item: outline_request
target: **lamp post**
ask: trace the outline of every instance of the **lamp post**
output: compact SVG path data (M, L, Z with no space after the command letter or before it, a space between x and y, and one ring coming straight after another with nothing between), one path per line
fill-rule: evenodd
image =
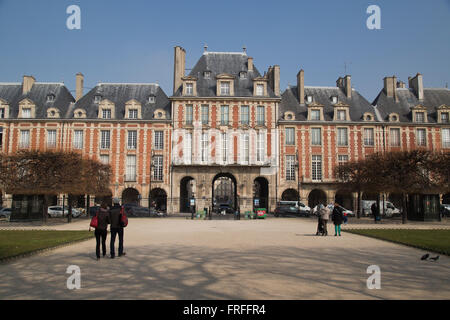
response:
M152 149L151 154L150 168L149 191L149 207L151 211L152 202L151 201L152 183L152 174L154 167L154 158L153 160L154 155L154 151Z
M298 154L298 150L296 150L296 156L295 167L297 172L298 190L297 188L298 194L298 199L299 203L301 201L300 192L300 180L299 163Z

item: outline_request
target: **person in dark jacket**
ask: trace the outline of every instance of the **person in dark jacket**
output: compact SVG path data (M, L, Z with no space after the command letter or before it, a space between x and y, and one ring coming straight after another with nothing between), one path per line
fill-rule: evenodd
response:
M374 217L374 223L377 223L379 214L380 214L378 204L376 200L372 205L371 207L371 211Z
M335 203L332 215L332 220L335 226L335 235L336 237L339 233L339 236L341 236L341 225L343 222L344 218L342 209L338 203Z
M107 256L106 255L106 245L107 231L107 227L110 222L109 213L107 202L103 201L101 205L101 206L97 212L98 225L95 229L96 245L96 252L97 260L101 259L100 258L100 241L101 239L103 257Z
M110 229L111 233L110 248L110 255L111 259L115 259L115 244L116 234L119 238L118 255L119 257L125 255L125 252L123 252L123 233L124 229L121 223L121 211L122 207L120 206L120 202L118 198L113 198L113 206L110 210L110 225L111 223Z

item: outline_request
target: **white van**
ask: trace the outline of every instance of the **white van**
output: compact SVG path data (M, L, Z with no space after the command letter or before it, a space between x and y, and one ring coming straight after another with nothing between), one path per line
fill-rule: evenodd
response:
M391 217L395 215L399 215L401 213L399 209L394 206L391 201L384 201L385 214L386 217ZM371 208L372 204L376 202L376 200L362 200L362 213L365 217L372 214ZM383 210L381 208L380 213L383 214ZM383 201L380 201L381 206L383 202Z
M308 215L311 214L311 208L307 206L301 202L297 201L280 201L278 202L279 206L292 206L298 208L299 208L300 211Z

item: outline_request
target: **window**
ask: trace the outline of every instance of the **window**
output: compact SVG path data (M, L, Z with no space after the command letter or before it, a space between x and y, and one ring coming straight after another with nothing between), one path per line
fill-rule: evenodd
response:
M137 131L133 131L128 131L127 148L130 150L135 150L137 146Z
M102 118L105 119L111 119L111 109L102 109Z
M125 180L128 181L136 181L136 156L134 155L127 155L126 162L126 175Z
M202 105L202 111L201 115L202 123L203 125L207 125L209 122L209 106L207 105Z
M157 150L163 150L164 144L163 137L164 139L163 131L155 131L154 138L154 149Z
M184 139L184 160L186 164L191 164L192 162L192 133L189 132L185 134Z
M262 84L257 84L256 87L256 95L259 96L263 96L264 94L264 85Z
M138 117L138 110L136 109L129 109L128 112L128 118L131 119L137 119Z
M186 105L186 124L188 125L192 125L193 121L193 106L191 105Z
M103 164L107 164L105 165L109 164L109 155L100 155L100 162Z
M241 106L241 124L246 125L250 124L249 123L249 106Z
M443 128L442 131L442 147L445 148L450 148L450 128Z
M211 72L209 71L205 71L204 74L204 78L206 79L210 79L211 77Z
M23 108L22 111L22 118L31 118L31 108Z
M74 136L73 145L74 149L82 149L83 147L83 130L74 130Z
M334 104L336 104L338 101L338 97L336 96L332 96L331 98L331 102Z
M347 161L348 163L348 155L338 155L338 164L339 166L345 164Z
M0 151L1 151L3 144L3 129L4 128L0 127Z
M229 107L227 106L221 106L221 125L228 125L229 117Z
M449 121L449 113L447 112L441 112L441 123L448 123Z
M225 81L221 81L223 82L220 82L220 94L223 95L230 95L230 82Z
M286 145L294 145L295 143L295 128L286 128L285 131L286 139L285 141Z
M320 120L320 110L311 110L310 112L310 116L311 120Z
M346 111L344 110L337 110L337 120L346 120Z
M239 74L239 76L242 80L243 79L247 78L247 72L243 71L242 70Z
M148 98L148 103L155 103L156 99L154 95L150 95Z
M193 83L186 83L186 89L185 94L188 95L193 95Z
M311 145L321 146L321 128L311 128Z
M227 149L228 142L227 135L226 133L222 133L222 159L223 163L225 163L227 162L227 158L228 148Z
M257 125L265 125L265 110L264 106L258 106L257 109Z
M415 122L418 122L423 123L425 120L425 116L424 112L415 112Z
M47 96L47 102L53 102L55 100L55 96L52 94L51 94Z
M201 160L202 162L206 162L208 159L208 134L205 132L202 133L201 151Z
M374 146L374 129L372 128L364 128L364 145L367 146Z
M259 132L257 135L257 161L259 162L264 161L264 157L265 143L264 144L265 137L263 132Z
M315 181L321 181L322 179L322 159L321 155L313 155L312 158L312 180Z
M248 164L249 162L249 135L248 133L244 133L242 136L242 140L241 140L243 144L242 149L242 155L244 164Z
M398 128L391 128L390 131L390 137L389 135L390 142L390 146L396 147L400 146L400 129Z
M426 130L424 129L417 129L416 134L417 145L420 146L426 146Z
M313 98L312 96L307 96L307 102L310 103L312 102Z
M94 103L100 103L102 97L100 95L96 95L94 98Z
M346 146L348 145L348 141L347 128L338 128L338 132L337 142L338 146Z
M293 155L287 155L286 158L286 180L290 181L295 180L295 156Z
M100 144L101 142L100 148L103 149L109 149L110 147L110 131L106 130L102 130L101 133L101 139Z
M56 147L56 130L47 130L47 147L52 148Z
M153 179L157 181L163 181L163 156L159 155L158 156L154 156L153 161L154 159L154 166Z
M20 139L19 144L20 148L28 148L30 144L30 131L28 130L21 130L20 133Z
M5 108L0 108L0 117L1 119L5 118Z

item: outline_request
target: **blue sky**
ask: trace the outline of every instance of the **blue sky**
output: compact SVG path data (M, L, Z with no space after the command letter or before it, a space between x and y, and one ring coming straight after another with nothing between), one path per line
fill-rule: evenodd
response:
M352 74L352 85L371 102L382 87L382 77L395 75L403 81L419 72L423 74L425 87L444 87L450 80L450 0L416 1L300 1L226 0L157 1L131 0L127 1L97 0L82 1L70 0L0 0L0 82L20 82L24 74L34 75L37 81L50 82L62 81L73 91L75 87L75 73L82 72L85 76L85 92L99 82L158 82L169 96L172 92L173 70L173 46L180 45L187 50L186 68L192 68L201 55L206 42L209 51L241 51L244 45L260 72L267 70L268 66L278 64L281 69L281 87L283 92L289 84L296 84L296 75L300 68L305 69L305 85L334 86L337 78L344 75L344 63L347 63L347 74ZM366 26L367 6L377 4L381 10L381 30L369 30ZM68 30L66 8L73 3L81 7L81 30Z

